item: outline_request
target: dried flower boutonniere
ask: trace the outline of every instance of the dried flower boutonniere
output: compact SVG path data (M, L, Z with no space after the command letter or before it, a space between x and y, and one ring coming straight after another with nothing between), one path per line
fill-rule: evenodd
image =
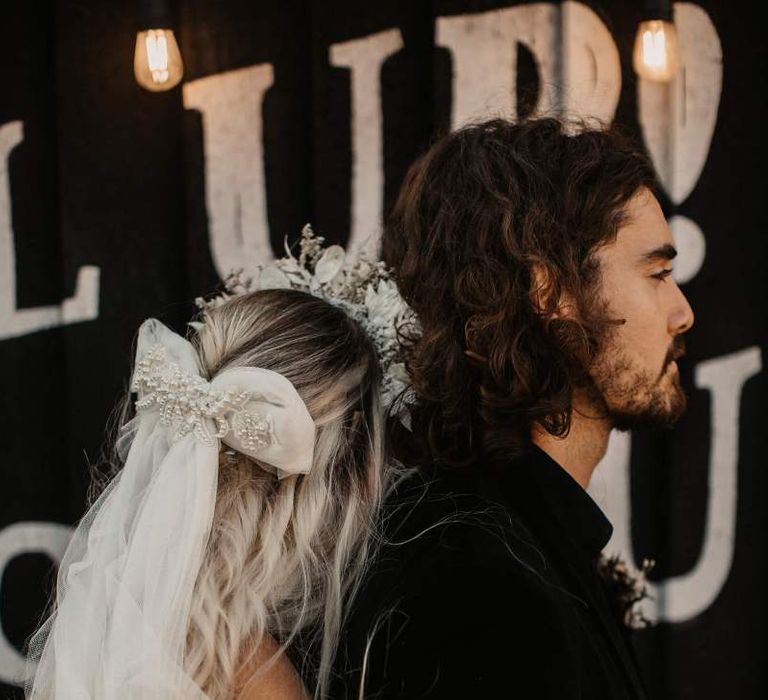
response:
M642 629L651 625L652 621L645 617L638 604L645 599L653 599L649 594L646 576L655 565L655 560L645 558L639 570L631 566L618 555L606 557L602 552L597 562L598 572L606 582L615 599L620 617L626 626L632 629Z

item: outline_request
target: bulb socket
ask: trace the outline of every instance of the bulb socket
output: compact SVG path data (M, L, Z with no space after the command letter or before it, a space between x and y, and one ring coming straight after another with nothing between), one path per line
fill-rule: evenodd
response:
M142 31L150 29L171 29L175 28L174 19L170 4L167 0L138 0L137 23L137 31Z
M641 15L641 21L660 20L668 22L673 22L672 6L670 0L646 0Z

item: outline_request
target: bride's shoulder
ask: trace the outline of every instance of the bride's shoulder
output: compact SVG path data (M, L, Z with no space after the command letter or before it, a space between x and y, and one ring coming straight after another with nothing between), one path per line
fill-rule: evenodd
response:
M279 647L272 637L266 636L262 641L256 654L252 656L240 666L236 678L235 700L309 700L309 695L298 673L288 657L283 652L268 666L262 667L275 653L279 651Z

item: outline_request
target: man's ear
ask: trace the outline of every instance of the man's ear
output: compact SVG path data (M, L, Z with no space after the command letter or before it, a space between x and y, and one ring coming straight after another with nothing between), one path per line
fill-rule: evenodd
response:
M554 277L554 270L539 262L533 262L531 266L531 277L530 302L535 314L542 317L547 316L547 310L555 293ZM554 311L549 313L549 320L570 317L571 309L574 305L570 294L565 289L561 289L559 299Z

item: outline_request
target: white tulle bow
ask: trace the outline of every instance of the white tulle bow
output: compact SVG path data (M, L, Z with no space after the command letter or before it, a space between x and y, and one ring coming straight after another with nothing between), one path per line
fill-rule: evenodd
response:
M232 448L276 469L280 477L295 473L307 473L311 467L314 447L315 426L306 406L291 382L284 376L268 369L249 367L230 368L219 373L208 383L201 374L196 353L191 344L155 319L147 319L140 329L132 387L138 394L137 409L140 416L148 410L159 409L161 422L172 430L173 439L178 439L191 432L203 443L213 445L219 439Z
M265 369L241 368L223 371L208 382L202 377L193 345L155 319L148 319L140 327L132 387L138 392L137 415L129 424L118 446L127 451L124 466L79 523L59 566L55 610L30 640L25 698L41 700L208 700L186 671L183 662L192 596L211 527L215 502L220 441L276 470L279 477L310 471L316 426L292 384L283 376Z

